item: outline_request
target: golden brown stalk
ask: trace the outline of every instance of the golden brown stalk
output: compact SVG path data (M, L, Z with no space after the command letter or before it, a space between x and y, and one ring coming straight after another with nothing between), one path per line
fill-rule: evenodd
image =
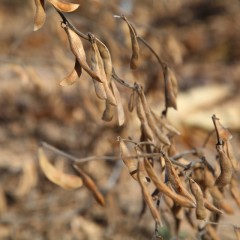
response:
M64 27L64 28L68 36L69 41L71 49L73 53L76 57L78 61L81 66L91 77L100 82L102 82L101 78L93 71L91 69L88 64L86 60L86 56L81 39L80 38L76 33L67 26Z
M38 151L38 155L40 166L42 170L45 175L50 181L63 188L67 190L70 190L78 188L82 186L84 184L83 183L82 179L77 176L63 173L54 167L48 160L42 148L39 148Z
M44 24L46 19L45 6L44 8L45 4L45 0L35 0L36 9L34 21L34 31L36 31L40 29Z
M150 163L149 164L148 160L144 160L145 168L150 178L159 191L171 198L174 202L182 206L183 207L194 208L196 205L191 201L187 198L180 195L174 192L165 184L158 178Z
M74 11L80 6L79 4L69 3L59 0L48 0L54 7L61 11L66 12L70 12Z
M126 145L124 141L120 140L120 156L122 159L122 160L128 169L131 176L136 180L137 180L137 173L138 163L137 159L133 158L124 158L130 156L130 154L129 150Z
M156 208L153 200L152 197L149 192L146 185L145 178L145 173L144 164L142 160L140 159L138 163L138 167L137 176L138 181L141 187L143 196L145 201L148 206L155 221L159 226L161 222L160 214L158 210Z
M132 112L137 104L138 100L138 96L135 90L133 90L130 96L128 104L128 109L131 113Z
M94 69L94 72L99 76L102 81L102 86L103 84L104 89L100 88L100 86L96 89L95 87L95 90L99 90L101 89L103 91L99 96L103 95L104 91L105 91L108 102L113 105L116 105L116 100L111 89L106 76L103 61L99 51L98 46L96 43L96 41L93 37L92 44L92 49L94 54L92 56L92 61Z
M105 206L105 200L103 196L94 182L91 177L86 174L78 165L74 164L73 165L74 169L78 172L82 179L85 186L92 192L94 197L99 204L103 206Z
M149 107L144 94L142 90L139 93L143 108L148 122L149 127L152 129L153 133L159 141L166 145L170 145L171 144L167 136L161 132L159 128L158 129L157 124L153 116L152 115L151 111Z
M232 178L233 171L233 167L231 162L226 153L224 152L223 147L222 145L218 145L216 146L219 156L220 166L221 172L219 176L216 180L215 185L220 186L218 187L223 187L230 183L230 182Z
M112 88L114 96L116 100L117 105L118 119L119 126L122 126L123 125L125 121L125 117L124 108L123 108L121 96L116 85L114 81L111 81L110 84Z
M71 85L76 82L77 78L81 76L82 70L81 66L77 60L76 58L75 63L75 64L74 68L70 74L63 79L60 83L61 86L67 86Z
M138 66L139 52L139 48L137 36L136 31L132 24L131 25L125 16L123 18L127 24L130 32L132 47L132 54L130 64L131 69L136 69Z
M202 220L206 218L207 214L206 209L204 205L204 203L203 194L201 189L197 183L194 180L190 179L189 178L189 182L191 190L196 200L196 215L197 219L198 219Z
M167 176L170 183L174 190L181 195L187 198L195 204L197 204L196 203L192 195L184 188L178 175L170 160L164 154L165 165L167 173Z

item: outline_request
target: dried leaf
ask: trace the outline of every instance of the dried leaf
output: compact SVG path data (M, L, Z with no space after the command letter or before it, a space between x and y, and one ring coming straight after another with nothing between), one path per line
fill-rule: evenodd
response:
M61 86L68 86L74 84L77 79L77 78L81 76L82 70L81 66L78 61L77 59L75 60L75 64L74 68L70 74L63 79L60 83Z
M48 0L52 5L60 11L67 12L72 12L76 10L80 5L80 4L69 3L59 0Z
M120 140L120 156L122 160L128 169L131 176L136 180L138 180L137 177L137 173L138 163L137 159L133 158L125 158L127 157L131 156L130 155L129 149L127 147L124 141Z
M145 179L145 173L144 164L142 160L139 160L138 165L137 178L142 190L142 192L144 199L148 206L155 221L159 226L161 222L161 221L159 212L155 206L152 197L149 192L146 186Z
M174 202L184 207L193 208L196 206L194 203L187 198L180 195L174 192L165 184L158 178L150 163L148 161L144 161L146 172L147 170L148 175L155 185L159 191L171 198Z
M122 126L124 124L125 120L125 115L122 103L121 97L119 92L116 86L114 81L111 81L111 85L117 105L118 119L119 126Z
M91 177L86 174L78 165L74 164L73 165L74 169L78 172L82 179L85 186L92 192L94 197L99 204L103 206L105 206L105 200L103 196L94 182L91 178Z
M166 108L172 107L177 110L177 106L176 97L177 97L176 92L177 94L175 78L172 76L174 76L170 69L166 66L164 69L163 74L164 74L165 90L165 100Z
M221 172L219 176L216 180L215 185L220 186L218 187L223 187L228 184L229 184L232 178L233 171L233 167L231 161L226 154L223 149L223 147L222 145L218 145L216 146L219 156L220 166Z
M74 189L81 187L83 184L83 183L82 179L74 175L66 174L56 169L48 160L42 148L39 148L38 153L38 155L40 166L42 170L45 175L50 181L63 188L67 190Z
M138 66L139 51L139 47L137 37L136 31L132 24L130 24L126 17L123 17L123 18L127 24L130 32L132 47L132 54L130 64L131 69L136 69Z
M81 39L80 38L76 33L67 26L64 28L68 36L69 41L71 49L73 53L76 57L78 61L81 66L91 77L100 82L102 82L101 78L93 71L91 69L88 64L86 60L86 56Z
M198 219L202 220L206 218L207 214L204 203L203 194L201 189L197 183L194 180L190 179L189 178L189 182L191 190L196 200L196 215L197 219Z
M34 31L37 31L38 30L44 25L46 17L45 8L45 0L35 0L36 10L34 22Z

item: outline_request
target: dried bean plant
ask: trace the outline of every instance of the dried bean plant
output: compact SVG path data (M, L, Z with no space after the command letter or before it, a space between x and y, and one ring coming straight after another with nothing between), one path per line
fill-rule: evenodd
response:
M81 77L82 71L86 72L92 80L97 98L104 103L105 109L101 116L103 121L112 121L116 111L119 125L124 125L125 117L118 85L132 89L128 104L129 113L135 110L140 123L141 136L139 140L127 139L118 136L120 156L133 180L138 182L144 201L141 216L148 206L155 223L155 231L152 239L164 239L160 235L161 229L166 221L162 205L167 207L175 221L175 236L178 236L181 222L186 220L195 229L199 239L219 239L217 232L217 227L220 223L221 215L234 213L233 209L225 199L225 195L228 190L236 202L240 207L240 195L237 182L237 175L239 170L238 162L234 156L231 144L232 134L220 124L220 119L213 115L212 119L216 137L216 161L219 168L213 169L204 153L206 143L202 149L191 149L181 153L178 153L174 138L181 133L171 125L167 118L167 113L169 108L177 109L177 94L178 90L177 81L173 71L165 61L161 59L148 42L138 35L137 31L131 22L124 16L114 15L116 21L121 20L127 24L132 50L130 61L130 69L138 69L141 50L140 44L147 48L155 57L163 73L164 83L165 107L160 116L153 112L145 95L143 87L139 83L131 84L121 79L116 73L113 66L110 52L106 45L92 33L84 34L73 26L62 12L71 12L77 9L80 5L56 0L49 0L62 19L61 26L65 30L71 50L75 58L74 69L60 83L61 87L74 84L77 79ZM86 186L99 204L107 207L103 193L89 175L82 168L83 163L94 158L79 159L60 150L42 141L38 154L40 166L46 177L55 184L65 189L75 189ZM47 158L45 153L47 149L63 156L70 160L70 164L75 171L76 175L61 172L54 167ZM34 31L40 29L44 24L46 17L44 0L35 0L36 12L34 23ZM198 159L190 162L183 158L188 154L194 154ZM90 51L85 51L82 40L88 41L90 45ZM233 228L239 240L239 227L229 224ZM118 159L118 155L114 157L101 156L102 159ZM89 54L91 62L86 61ZM130 151L129 145L133 145ZM194 219L202 220L196 222Z

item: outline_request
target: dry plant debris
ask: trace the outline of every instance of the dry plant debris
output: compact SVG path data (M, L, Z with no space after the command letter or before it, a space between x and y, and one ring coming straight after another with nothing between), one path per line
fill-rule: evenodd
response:
M212 115L214 134L210 135L211 140L216 137L215 150L205 144L201 149L193 148L184 152L179 150L175 139L181 139L182 132L169 122L169 108L178 109L178 82L173 70L168 64L141 35L125 15L114 15L116 21L123 20L127 25L131 42L131 51L130 68L136 73L141 66L142 51L148 50L156 59L162 72L164 102L161 116L157 114L152 108L143 86L137 80L133 83L124 80L119 77L114 69L111 52L105 43L92 33L84 34L71 24L63 12L74 12L80 5L58 0L48 0L62 19L61 26L65 31L75 62L74 69L59 83L64 88L74 84L80 86L89 76L100 105L103 104L102 120L109 122L116 116L118 120L118 125L125 129L130 112L137 118L140 135L138 139L118 137L120 156L108 156L77 158L58 149L48 144L42 144L38 151L38 159L41 170L50 181L66 190L74 190L86 187L92 194L98 204L107 208L109 207L108 191L112 190L111 188L106 191L95 178L94 172L85 170L85 163L97 160L122 161L131 177L135 180L142 194L142 202L143 206L140 215L142 219L145 211L150 210L155 227L152 239L164 239L161 233L167 221L166 215L170 214L175 224L174 229L176 237L180 235L180 227L183 222L189 222L199 239L220 239L216 227L226 224L234 230L239 240L239 227L222 221L223 214L233 214L234 210L230 203L224 198L229 192L236 203L240 207L240 194L238 184L239 165L232 146L232 135L228 129L224 127L216 115ZM36 170L33 164L23 169L23 177L17 194L19 198L36 186L38 180L30 174ZM42 28L46 20L45 1L35 0L36 10L34 22L34 31ZM47 157L46 150L50 151L56 155L68 159L67 165L71 166L75 174L64 172L51 163L51 159ZM0 212L5 212L7 208L4 193L0 185ZM71 226L76 233L79 228L80 217L72 219ZM126 92L131 91L126 112L123 90L127 88ZM91 112L91 103L85 103L89 106L89 115L96 119L101 119L100 115ZM205 154L205 150L209 150L214 157L214 166L210 165L209 154ZM27 184L27 174L33 178L31 184ZM115 186L118 177L114 177L110 185ZM116 176L120 175L121 169L116 167ZM195 160L189 159L187 155L191 156ZM87 41L86 46L81 40ZM82 81L75 82L79 77ZM61 109L56 114L61 115ZM124 136L129 134L123 131ZM78 112L74 116L79 117ZM126 182L133 180L129 178Z

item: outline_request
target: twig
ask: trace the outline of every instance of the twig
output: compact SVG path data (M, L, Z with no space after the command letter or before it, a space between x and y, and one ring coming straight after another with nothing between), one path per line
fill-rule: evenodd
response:
M134 85L127 82L119 77L118 76L116 73L114 67L112 70L112 77L118 82L122 85L123 85L128 88L133 89L133 90L136 89L136 85L134 83Z
M41 142L42 147L43 147L52 151L55 152L55 153L65 157L70 160L77 163L82 163L95 160L102 160L113 161L120 160L118 156L92 156L84 158L78 158L59 149L45 142ZM158 157L162 156L162 153L145 153L147 154L135 155L134 155L122 157L124 159L130 159L140 157ZM188 165L186 165L172 159L170 159L172 163L180 167L184 168L184 169L188 167Z
M62 19L62 23L66 24L66 25L78 35L84 39L90 41L89 36L83 33L76 28L67 18L62 12L55 8L55 9L58 13Z
M217 137L217 145L222 145L222 141L220 137L216 123L217 120L220 120L216 117L215 113L212 117L212 118L214 124L215 130Z
M176 156L171 157L171 159L176 160L180 159L181 158L186 155L193 154L197 153L197 150L195 149L190 149L192 150L187 150L175 155Z
M210 138L215 131L216 130L213 130L209 133L208 134L205 140L202 145L202 148L205 148L207 144L208 143Z

